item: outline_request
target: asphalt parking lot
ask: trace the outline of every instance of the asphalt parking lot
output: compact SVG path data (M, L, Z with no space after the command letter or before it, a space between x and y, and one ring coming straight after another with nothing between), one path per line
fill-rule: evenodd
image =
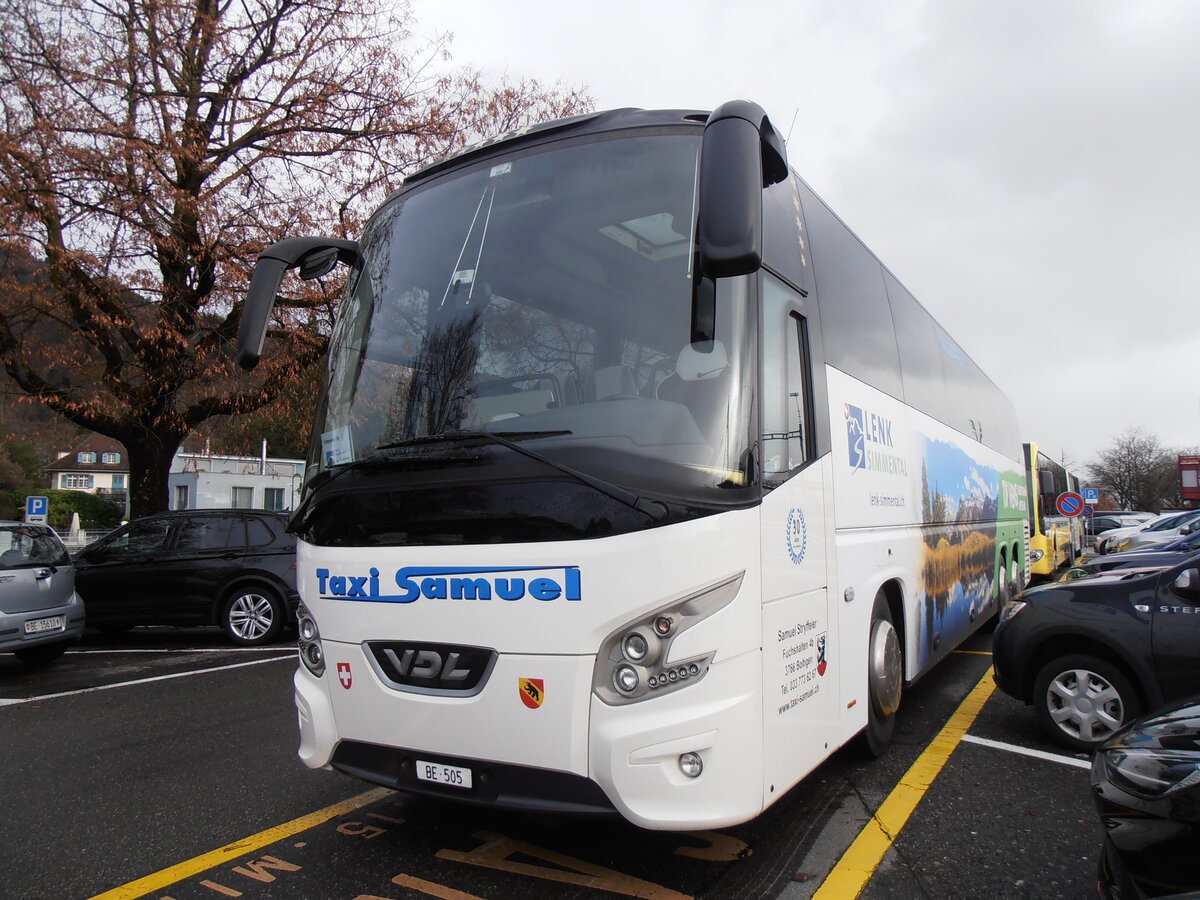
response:
M889 755L871 762L840 751L760 818L732 829L688 834L643 832L618 820L591 823L480 810L393 794L333 773L307 771L295 758L296 730L290 685L295 653L287 643L249 652L227 647L216 630L137 629L116 639L94 635L52 667L33 671L0 656L0 726L7 761L0 782L7 809L0 821L0 896L15 898L312 898L322 900L422 897L779 897L791 900L852 896L855 879L865 882L861 897L1093 897L1101 830L1090 800L1085 760L1060 751L1041 736L1030 710L990 689L990 633L983 631L908 692ZM858 872L846 849L865 843L881 854L867 872ZM982 700L959 737L947 742L946 731L964 722L964 700ZM901 823L889 816L898 802L912 809Z

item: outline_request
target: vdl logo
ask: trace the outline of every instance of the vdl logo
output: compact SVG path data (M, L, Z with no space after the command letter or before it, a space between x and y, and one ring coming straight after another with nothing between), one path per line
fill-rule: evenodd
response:
M372 567L366 575L333 575L328 568L317 568L318 593L322 599L399 603L410 603L420 598L446 600L491 600L495 598L514 601L528 597L543 601L561 600L581 601L581 580L579 567L573 566L522 566L489 568L471 567L403 567L395 572L395 581L400 590L398 594L385 594L381 592L379 568ZM530 577L515 573L538 573L541 577ZM561 576L549 577L561 571Z

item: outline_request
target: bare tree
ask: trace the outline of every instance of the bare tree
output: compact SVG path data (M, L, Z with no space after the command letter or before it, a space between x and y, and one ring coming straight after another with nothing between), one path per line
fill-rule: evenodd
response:
M584 110L591 104L583 94L528 82L486 87L474 72L435 76L432 67L446 60L446 42L412 46L408 7L370 0L0 0L0 250L0 362L23 392L76 424L120 440L130 453L132 513L139 515L166 507L169 463L184 437L209 417L249 412L264 406L324 352L336 285L305 284L279 303L268 353L252 379L235 371L231 349L249 269L262 246L289 233L354 234L370 206L408 172L487 133Z
M1124 508L1154 510L1178 504L1177 460L1175 451L1165 448L1155 435L1145 433L1136 428L1130 428L1114 439L1109 448L1101 452L1098 458L1087 467L1093 483L1116 497Z

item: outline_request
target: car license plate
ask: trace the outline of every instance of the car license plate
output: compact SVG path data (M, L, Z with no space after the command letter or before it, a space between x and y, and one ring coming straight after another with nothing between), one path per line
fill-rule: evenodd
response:
M61 630L64 630L64 620L62 615L25 621L24 629L25 635L30 635Z
M468 789L472 788L472 773L469 768L450 766L432 762L417 760L416 765L416 772L418 780L444 785Z

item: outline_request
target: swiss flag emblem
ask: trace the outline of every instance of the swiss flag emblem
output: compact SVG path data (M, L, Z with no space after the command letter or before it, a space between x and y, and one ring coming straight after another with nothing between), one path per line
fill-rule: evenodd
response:
M337 671L339 680L343 688L347 690L351 689L352 681L351 666L349 662L339 662L337 665Z

